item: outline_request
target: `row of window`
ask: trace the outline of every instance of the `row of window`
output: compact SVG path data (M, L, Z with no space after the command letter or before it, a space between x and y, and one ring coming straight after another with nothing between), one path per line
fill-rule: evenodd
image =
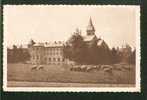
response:
M45 61L58 61L59 62L64 61L64 58L45 58ZM32 59L39 60L41 58L38 56L34 57L36 56L32 56Z
M45 55L62 55L64 53L60 51L61 52L45 52ZM35 52L35 54L39 54L39 52ZM33 52L32 51L32 53L33 53Z
M64 53L60 52L47 52L44 54L49 55L62 55Z
M65 63L63 62L50 62L42 63L36 62L32 62L32 64L54 64L59 65Z
M32 56L32 59L39 59L39 56Z
M32 50L38 50L51 51L61 51L63 49L59 48L44 48L46 49L42 48L32 48Z
M62 55L64 53L61 51L48 51L44 52L47 56L48 54L51 55ZM35 53L44 53L42 52L34 52ZM33 52L32 52L32 53L33 53Z
M50 61L48 62L53 61L58 61L59 62L64 61L64 58L45 58L45 61Z

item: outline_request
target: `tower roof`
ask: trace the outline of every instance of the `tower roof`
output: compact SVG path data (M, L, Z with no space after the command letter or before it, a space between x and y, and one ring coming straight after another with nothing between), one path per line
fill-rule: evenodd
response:
M87 30L94 31L95 31L94 25L93 25L91 17L90 16L89 22L87 28Z

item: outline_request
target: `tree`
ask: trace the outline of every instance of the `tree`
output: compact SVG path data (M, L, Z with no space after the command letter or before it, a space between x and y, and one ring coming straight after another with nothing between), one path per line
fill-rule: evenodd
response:
M88 64L97 64L98 62L98 56L99 58L97 44L97 40L89 41L92 42L88 45L87 43L87 46L85 47L87 47L85 51L86 52L85 57L85 62Z
M101 45L97 46L97 44L95 48L96 48L94 55L95 54L94 56L95 58L95 64L110 64L111 62L111 52L109 48L106 43L102 40L103 42L102 41Z
M23 51L23 57L22 62L24 62L30 60L30 53L27 51Z
M74 61L78 63L84 63L84 59L83 58L85 54L85 52L86 46L84 40L83 42L83 38L80 34L76 33L77 34L73 34L70 39L69 39L64 47L63 53L64 51L64 57Z
M117 55L117 50L113 47L111 51L111 58L112 64L117 63L118 56Z
M136 61L136 50L133 50L130 56L129 57L129 62L128 60L129 64L135 64L136 63L135 59Z
M19 62L24 62L30 59L30 55L28 49L27 48L23 48L21 45L18 49L18 57L19 61L18 59Z
M15 45L14 44L12 49L7 48L9 49L7 49L8 53L7 57L8 59L8 63L13 63L24 62L30 59L30 57L29 52L27 48L23 48L21 45L19 48Z
M130 61L129 62L130 58L130 57L132 53L132 48L127 44L126 46L122 48L121 53L121 62L125 63L129 63Z
M16 45L13 45L13 50L12 48L13 52L13 60L12 58L13 62L18 62L19 58L18 49Z

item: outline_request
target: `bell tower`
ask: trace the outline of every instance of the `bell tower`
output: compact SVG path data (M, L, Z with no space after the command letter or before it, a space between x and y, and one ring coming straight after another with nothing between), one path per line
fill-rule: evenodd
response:
M95 29L93 25L91 17L90 16L89 24L88 24L86 32L87 32L87 35L95 35Z

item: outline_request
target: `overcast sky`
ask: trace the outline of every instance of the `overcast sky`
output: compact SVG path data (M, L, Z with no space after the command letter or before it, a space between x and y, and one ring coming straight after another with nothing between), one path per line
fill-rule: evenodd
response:
M34 6L36 5L32 6L31 5L27 6L23 6L21 5L17 6L13 5L10 6L6 5L8 6L4 6L4 34L7 38L7 42L8 46L10 46L14 44L26 44L28 43L30 39L34 39L36 42L57 41L66 41L71 35L75 30L77 28L81 29L83 35L87 34L86 33L86 28L88 24L89 20L90 16L91 17L95 28L97 37L100 37L105 40L109 47L116 46L114 47L124 45L126 42L130 45L135 47L136 31L136 18L139 16L136 16L137 10L139 7L128 7L100 6L51 6L45 5L47 6Z

